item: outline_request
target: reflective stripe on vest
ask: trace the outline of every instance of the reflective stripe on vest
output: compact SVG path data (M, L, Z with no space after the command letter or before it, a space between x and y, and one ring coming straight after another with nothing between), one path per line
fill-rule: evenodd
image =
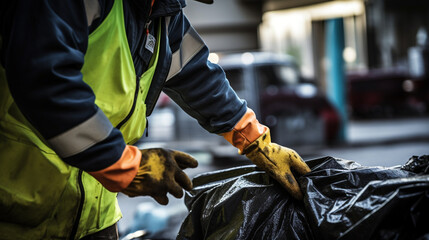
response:
M71 129L55 137L48 140L51 146L55 147L55 151L60 157L64 158L69 157L84 151L92 146L108 137L113 128L111 124L103 112L99 109L95 115L86 121Z
M84 81L90 85L96 96L96 103L101 109L91 118L77 126L57 136L48 140L50 144L61 157L69 157L84 151L97 143L102 141L109 135L113 128L112 125L117 125L131 112L133 112L132 116L121 128L125 140L128 144L136 142L142 135L145 129L146 123L146 107L144 103L152 79L154 74L159 53L159 43L157 43L157 48L149 64L149 67L139 79L136 78L132 57L130 53L125 31L123 19L123 11L117 11L118 7L113 7L111 12L104 21L89 37L89 43L87 52L85 56L85 63L82 69ZM160 28L158 31L157 42L159 42L160 34Z

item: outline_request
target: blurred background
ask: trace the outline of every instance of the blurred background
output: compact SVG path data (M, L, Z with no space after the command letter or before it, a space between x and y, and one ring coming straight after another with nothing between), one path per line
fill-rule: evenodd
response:
M388 167L403 164L412 156L429 154L429 1L416 0L217 0L211 5L189 0L184 11L211 51L209 60L222 66L231 85L256 113L260 122L270 127L275 142L295 149L305 160L328 155L355 161L363 165ZM163 147L181 150L192 154L200 163L199 168L185 171L192 177L200 173L251 163L242 156L221 137L207 133L197 123L183 112L165 95L161 95L156 109L149 118L148 137L144 137L138 142L139 148ZM118 223L121 235L141 229L161 231L162 226L169 229L171 236L175 236L186 213L183 199L170 198L171 202L168 207L161 207L148 197L128 198L120 194L118 198L125 217Z

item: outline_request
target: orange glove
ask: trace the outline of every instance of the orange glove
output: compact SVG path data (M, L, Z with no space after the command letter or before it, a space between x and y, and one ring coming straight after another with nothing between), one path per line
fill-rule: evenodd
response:
M127 145L124 150L121 157L117 162L106 168L101 170L92 172L87 172L91 175L96 179L108 190L112 192L119 192L128 186L134 178L136 176L141 158L142 155L139 149L135 146Z

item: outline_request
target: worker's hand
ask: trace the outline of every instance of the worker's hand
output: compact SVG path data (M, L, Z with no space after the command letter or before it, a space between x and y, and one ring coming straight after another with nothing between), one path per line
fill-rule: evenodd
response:
M151 196L159 203L163 205L169 204L168 203L167 193L171 193L175 197L180 199L183 195L183 189L190 191L192 188L192 182L182 170L188 168L188 167L193 168L197 167L198 163L194 158L187 154L182 152L166 149L157 148L153 149L147 149L141 150L142 155L139 169L137 174L129 186L121 191L130 197L139 196Z
M295 173L303 175L311 171L310 169L298 154L293 150L271 142L270 132L268 130L252 143L245 148L242 153L244 154L254 163L260 168L268 172L273 177L296 199L302 199L302 194L298 184L291 170Z

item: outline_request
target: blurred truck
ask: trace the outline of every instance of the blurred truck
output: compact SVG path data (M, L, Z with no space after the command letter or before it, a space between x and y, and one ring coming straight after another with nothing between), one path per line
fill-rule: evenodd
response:
M222 66L231 85L240 97L246 100L249 107L253 109L261 123L270 127L273 141L289 147L296 147L304 145L325 145L335 141L338 134L340 122L338 113L330 103L326 97L311 80L304 79L295 60L291 56L260 52L248 52L220 56L218 64ZM148 137L142 139L140 143L151 146L157 146L173 148L189 152L206 152L215 158L228 158L233 157L237 160L237 150L229 145L223 138L217 135L208 133L193 119L185 113L165 95L161 95L158 106L149 118Z

